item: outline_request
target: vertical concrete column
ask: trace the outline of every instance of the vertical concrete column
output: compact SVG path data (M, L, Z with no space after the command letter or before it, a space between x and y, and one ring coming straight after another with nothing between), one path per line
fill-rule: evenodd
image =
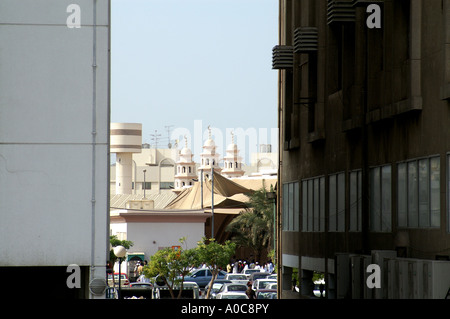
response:
M422 47L422 0L411 0L411 13L410 24L411 36L410 40L411 74L411 107L414 109L422 109L422 99L421 70L422 62L421 64L422 54L421 55Z
M444 71L443 80L443 84L441 88L441 99L450 99L450 0L444 0L443 5L443 14L444 20L443 24L444 42L443 47L444 45L444 59L443 63L444 63L443 67Z
M306 296L313 296L313 286L314 288L313 281L313 271L305 270L301 270L301 277L300 281L301 295Z

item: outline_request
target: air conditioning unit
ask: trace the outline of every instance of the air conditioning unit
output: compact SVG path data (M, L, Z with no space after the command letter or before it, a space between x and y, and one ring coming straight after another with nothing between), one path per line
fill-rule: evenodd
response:
M357 299L370 298L369 293L366 289L368 289L366 284L367 276L366 270L371 261L371 257L362 255L356 255L350 257L351 263L351 291L352 299Z
M423 299L444 299L450 286L450 261L443 261L423 260Z
M344 299L349 297L350 291L350 280L351 276L350 269L350 259L351 255L344 253L339 253L335 255L335 264L336 286L336 299Z
M398 260L395 258L391 259L386 259L387 267L387 298L390 299L399 299L399 286L398 265Z
M335 23L342 23L355 22L356 18L355 6L354 6L356 2L352 0L328 0L327 11L327 22L329 25Z
M373 297L377 299L383 299L387 298L388 292L388 286L387 281L388 283L387 273L388 271L387 266L387 259L397 258L397 252L394 250L371 250L372 259L372 263L377 265L380 267L381 275L381 288L374 289L374 293Z
M293 68L294 58L294 51L293 46L282 45L278 45L273 48L273 52L272 67L274 69L291 69Z
M317 27L300 27L294 30L294 53L312 53L317 52L318 48L318 31Z

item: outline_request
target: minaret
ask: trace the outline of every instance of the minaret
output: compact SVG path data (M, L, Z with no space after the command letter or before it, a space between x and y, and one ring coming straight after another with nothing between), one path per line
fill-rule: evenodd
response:
M224 167L222 171L222 175L228 178L240 177L244 175L244 171L242 169L242 157L239 156L239 151L236 144L235 144L233 131L231 134L231 138L232 142L228 146L226 152L227 153L224 159Z
M194 181L197 177L195 170L195 163L193 160L193 155L191 151L187 145L187 139L185 135L185 146L179 153L179 158L176 164L176 173L174 181L175 185L174 186L175 190L178 191L187 186L193 185Z
M219 158L220 154L216 153L216 146L214 141L211 136L211 129L208 125L209 134L209 138L205 142L203 146L203 151L200 155L200 166L198 169L198 175L199 181L201 178L201 174L203 170L203 178L210 178L211 172L212 167L215 173L220 173L222 169L219 166Z

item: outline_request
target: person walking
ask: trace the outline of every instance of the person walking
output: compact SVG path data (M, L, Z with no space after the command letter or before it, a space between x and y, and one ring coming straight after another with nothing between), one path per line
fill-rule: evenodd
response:
M252 289L252 285L250 281L247 284L247 288L246 292L245 292L249 300L250 299L256 299L256 295L254 290Z

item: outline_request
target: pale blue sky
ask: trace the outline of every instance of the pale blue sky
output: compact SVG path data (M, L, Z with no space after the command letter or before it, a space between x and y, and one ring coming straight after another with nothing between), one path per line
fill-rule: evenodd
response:
M273 47L278 41L278 0L112 0L112 43L111 122L139 122L143 124L143 142L152 143L152 135L156 129L161 136L159 147L167 145L167 132L165 126L171 126L171 131L183 126L194 133L194 120L201 120L203 132L209 124L225 133L227 128L255 129L266 128L269 132L267 137L260 137L262 142L271 143L270 130L277 127L277 71L271 69Z

